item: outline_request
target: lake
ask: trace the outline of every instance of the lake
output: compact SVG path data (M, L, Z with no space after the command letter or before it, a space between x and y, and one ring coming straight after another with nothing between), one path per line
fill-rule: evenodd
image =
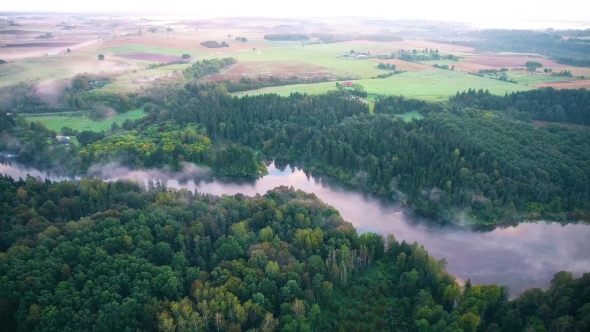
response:
M438 259L446 259L448 263L447 270L461 281L469 279L476 284L496 284L510 286L512 297L530 287L546 288L555 273L561 271L572 271L576 277L590 270L590 226L577 224L562 225L557 223L523 223L513 227L498 227L492 230L480 231L453 226L444 226L417 216L409 210L394 211L400 207L387 200L351 187L328 177L307 176L302 170L288 166L280 170L271 163L268 175L257 179L223 179L203 177L203 171L193 166L183 173L171 173L159 171L130 171L124 168L102 167L101 177L110 180L115 178L150 179L167 179L167 187L184 188L217 195L241 193L250 196L262 194L280 185L285 185L316 194L320 199L339 210L344 219L352 223L360 233L368 231L394 235L398 241L417 242L424 246L431 255ZM16 178L29 175L54 180L63 180L67 178L14 164L0 164L0 172Z

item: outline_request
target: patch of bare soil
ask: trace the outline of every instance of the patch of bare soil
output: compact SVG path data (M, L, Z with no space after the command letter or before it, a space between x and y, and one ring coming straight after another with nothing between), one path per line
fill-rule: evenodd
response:
M568 81L550 82L546 82L532 85L538 87L552 87L556 89L574 89L585 88L589 90L590 90L590 80L578 80L574 81Z

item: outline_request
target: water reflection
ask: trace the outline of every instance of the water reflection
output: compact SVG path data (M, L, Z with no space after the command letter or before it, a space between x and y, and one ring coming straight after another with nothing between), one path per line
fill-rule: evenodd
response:
M445 258L448 262L448 271L462 280L471 279L474 283L487 284L493 283L510 286L513 296L529 287L547 287L554 273L564 270L571 271L577 276L590 270L590 258L587 254L590 250L590 226L572 224L563 226L557 223L525 223L514 226L498 228L486 232L441 225L418 217L408 210L395 211L398 206L383 198L358 190L327 177L312 176L299 169L284 164L277 167L271 163L268 175L258 179L233 179L203 178L195 180L177 179L172 175L164 179L169 187L184 188L217 195L241 193L247 195L263 194L278 186L285 185L316 194L322 200L338 209L343 217L354 225L360 233L370 231L394 235L399 241L418 242L426 247L430 254L439 259ZM55 180L50 174L16 166L0 165L0 173L6 173L14 177L23 177L27 172L34 176L48 176Z

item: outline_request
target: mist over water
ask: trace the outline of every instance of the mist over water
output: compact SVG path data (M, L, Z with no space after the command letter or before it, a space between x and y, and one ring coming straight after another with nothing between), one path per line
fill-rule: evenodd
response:
M114 165L110 167L95 168L92 175L111 180L124 178L139 181L162 179L169 187L180 188L218 195L240 193L250 196L262 194L278 186L284 185L314 193L325 202L340 211L344 219L351 222L360 233L370 231L385 234L393 234L398 241L417 242L422 245L437 259L447 259L448 265L447 270L462 281L469 279L474 283L509 285L512 297L530 287L546 288L555 273L561 271L572 271L576 277L590 270L590 258L587 254L590 250L590 226L570 224L563 226L557 223L523 223L513 227L498 228L487 232L442 225L418 217L408 210L395 211L398 206L389 201L350 187L330 178L309 176L302 171L289 167L279 171L273 164L268 167L269 175L256 179L220 179L207 176L205 171L188 163L182 172L174 173L164 170L134 171ZM16 178L25 177L27 173L35 177L47 177L53 180L64 180L65 178L17 165L0 165L0 172Z

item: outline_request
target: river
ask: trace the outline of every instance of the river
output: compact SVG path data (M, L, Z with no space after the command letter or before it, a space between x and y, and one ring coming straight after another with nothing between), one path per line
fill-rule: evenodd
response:
M247 195L263 194L277 186L284 185L314 193L325 202L339 210L344 219L351 222L360 233L369 231L394 235L398 241L419 242L437 259L445 258L448 262L447 270L461 281L469 279L476 284L496 284L510 286L512 297L530 287L547 288L554 274L560 271L572 271L576 277L590 270L590 226L571 224L563 226L557 223L522 223L517 226L500 227L487 231L479 231L451 226L443 226L417 217L410 211L394 212L398 206L386 200L350 187L330 178L309 176L301 170L287 166L282 171L271 164L268 175L257 179L223 179L179 180L173 175L168 174L167 186L220 195L241 193ZM16 178L28 175L61 181L65 178L14 164L0 166L0 174L4 173ZM134 178L141 178L142 171L133 171ZM150 171L144 178L153 177L154 173Z

